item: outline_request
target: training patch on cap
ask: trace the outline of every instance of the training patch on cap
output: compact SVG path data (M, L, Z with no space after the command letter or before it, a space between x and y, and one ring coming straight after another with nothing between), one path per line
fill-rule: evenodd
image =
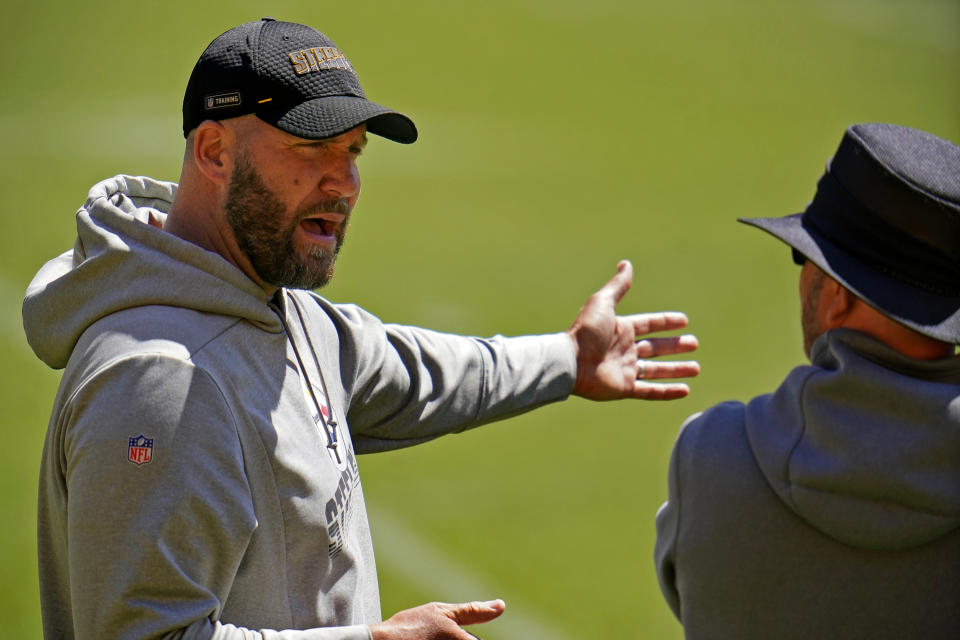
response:
M351 64L342 52L334 47L315 47L291 52L288 55L294 66L294 70L298 75L302 75L326 69L342 69L356 74Z
M241 94L238 92L231 92L208 96L205 99L205 106L207 110L236 106L241 104Z

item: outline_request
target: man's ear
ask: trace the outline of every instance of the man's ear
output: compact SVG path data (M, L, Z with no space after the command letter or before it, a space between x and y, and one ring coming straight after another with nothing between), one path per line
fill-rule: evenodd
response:
M860 300L846 288L834 279L828 276L823 281L821 304L822 322L825 330L845 326L853 313Z
M193 160L198 169L212 182L225 185L229 183L233 169L235 135L218 121L206 120L199 125L193 133L193 147L192 154Z

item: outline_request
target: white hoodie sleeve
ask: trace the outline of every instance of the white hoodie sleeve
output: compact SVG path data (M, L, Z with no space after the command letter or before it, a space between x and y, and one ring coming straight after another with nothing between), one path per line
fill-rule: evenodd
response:
M457 432L527 411L547 403L565 399L572 390L577 368L572 342L565 333L530 336L479 338L449 334L415 327L383 323L363 309L350 305L330 305L320 298L339 335L339 360L350 398L348 420L357 453L369 453L414 445L450 432Z

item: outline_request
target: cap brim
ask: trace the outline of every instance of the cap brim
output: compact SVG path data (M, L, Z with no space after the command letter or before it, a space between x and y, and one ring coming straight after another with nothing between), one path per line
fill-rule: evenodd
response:
M284 131L305 139L322 139L334 137L365 123L369 132L400 143L409 144L415 142L418 136L417 130L411 119L404 115L360 97L352 96L326 96L312 99L290 108L279 108L268 103L257 109L256 114L263 120Z
M846 288L889 317L925 335L955 344L960 342L960 297L952 295L939 295L914 286L891 274L885 273L853 257L804 223L803 213L777 218L739 218L740 222L762 229L797 250Z

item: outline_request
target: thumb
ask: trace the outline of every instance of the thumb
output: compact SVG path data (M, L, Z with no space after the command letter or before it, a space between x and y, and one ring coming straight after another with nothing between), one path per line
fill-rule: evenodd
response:
M632 283L633 273L632 263L628 260L622 260L618 265L616 274L601 288L600 293L612 296L615 306L621 300L630 288Z
M503 612L505 608L505 604L503 600L498 599L484 602L475 601L467 603L447 605L447 615L459 625L470 625L488 622L500 616Z

